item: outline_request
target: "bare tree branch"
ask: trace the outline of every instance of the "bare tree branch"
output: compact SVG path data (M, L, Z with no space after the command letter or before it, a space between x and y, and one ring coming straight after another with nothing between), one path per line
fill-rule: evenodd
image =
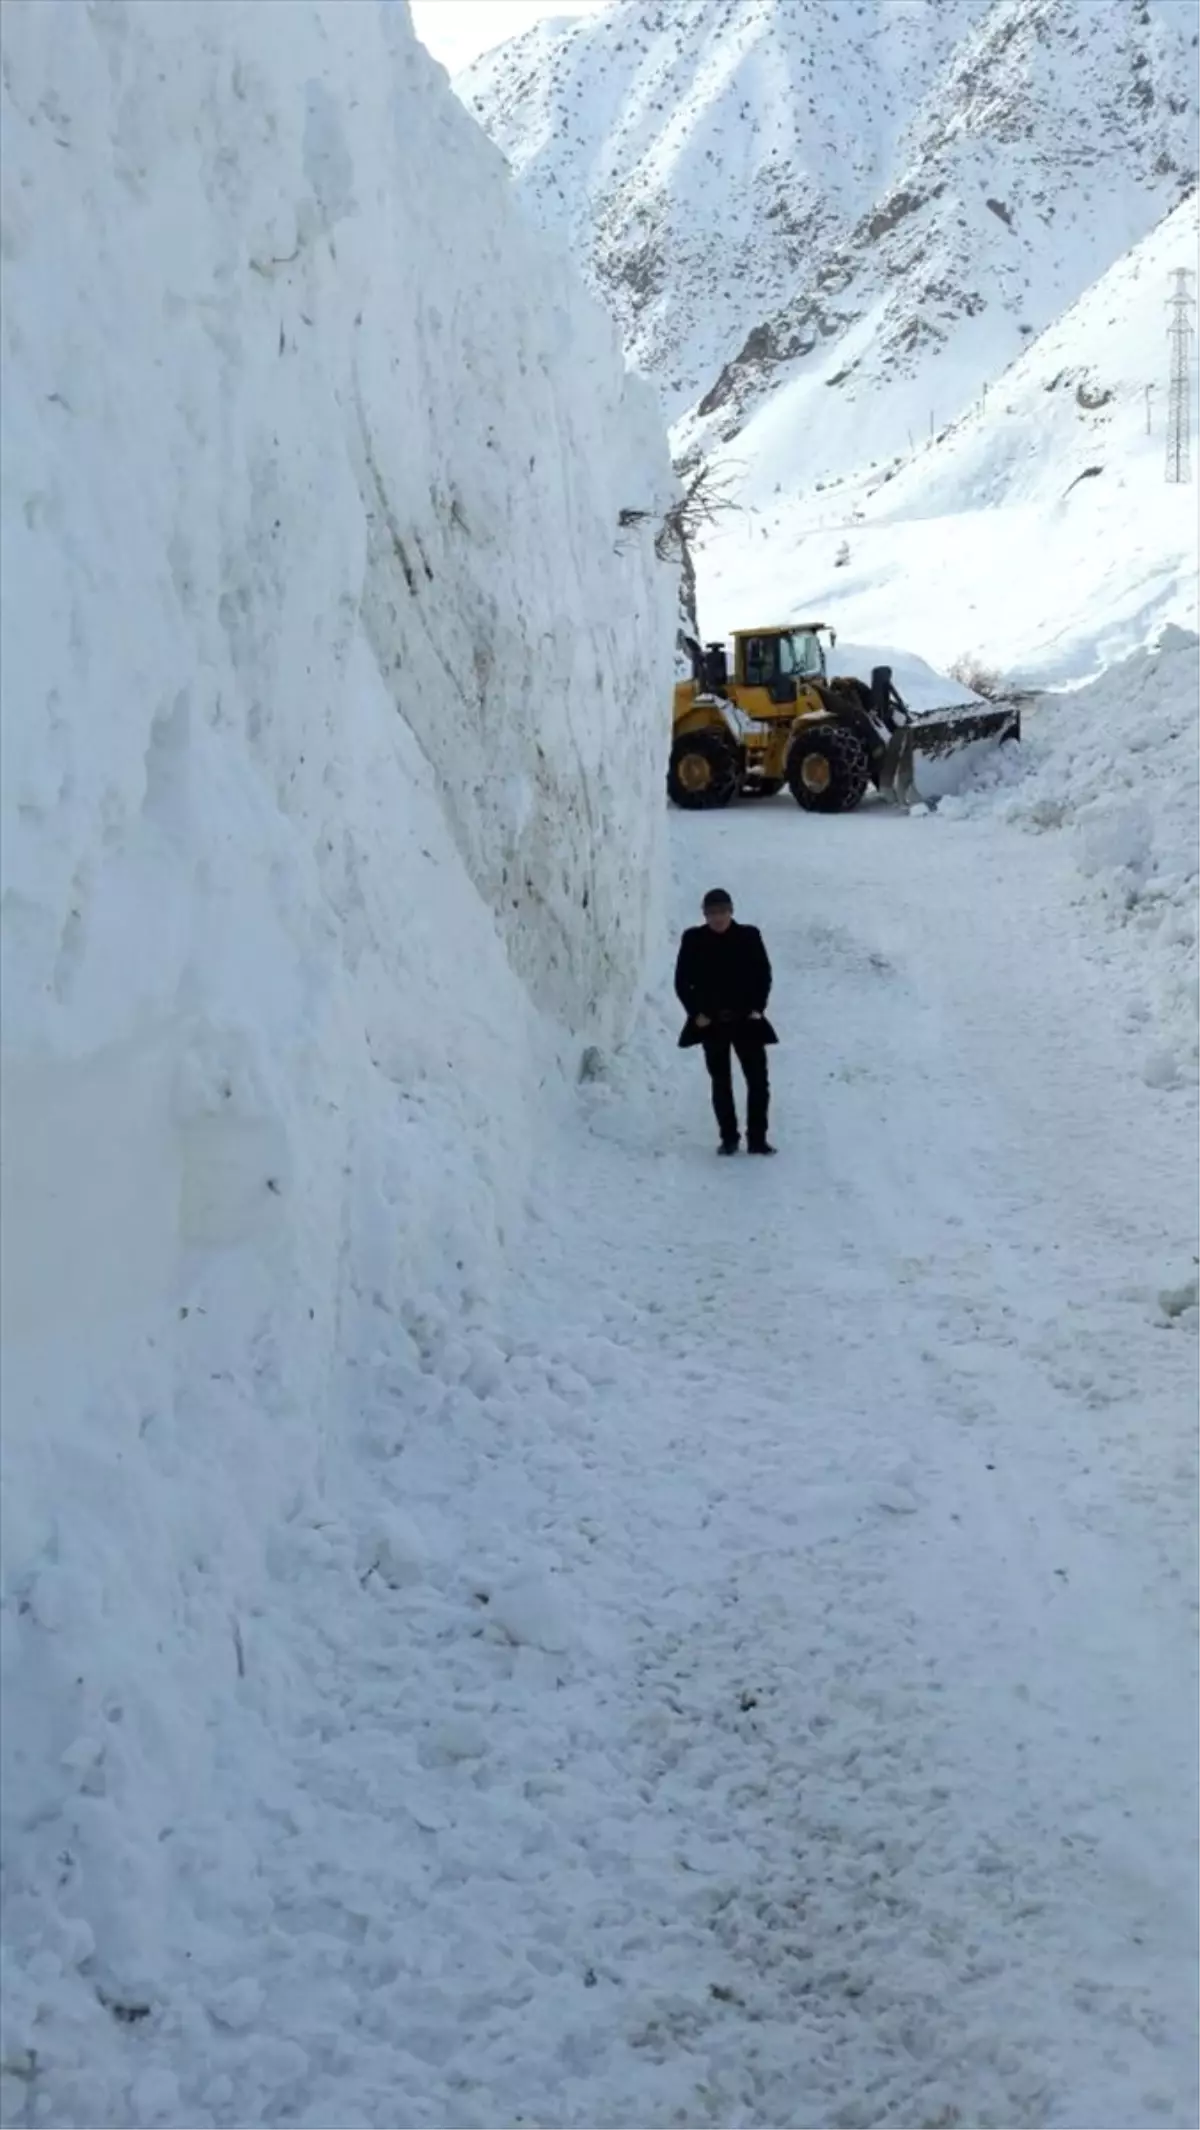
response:
M686 479L682 493L665 513L655 539L655 552L662 561L682 556L687 546L723 516L740 508L734 494L738 481L737 471L729 466L718 470L708 463L702 463Z

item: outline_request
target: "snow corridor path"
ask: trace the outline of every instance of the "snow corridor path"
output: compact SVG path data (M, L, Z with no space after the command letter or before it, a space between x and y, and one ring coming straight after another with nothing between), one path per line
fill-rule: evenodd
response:
M174 2084L188 2123L351 2125L1182 2125L1194 2123L1194 1341L1154 1301L1193 1270L1187 1103L1138 1082L1103 969L1083 951L1058 841L868 809L847 821L803 822L785 803L674 822L680 923L718 882L764 930L776 966L775 1162L716 1162L701 1063L674 1050L674 1010L615 1081L586 1092L587 1127L545 1174L521 1287L499 1327L469 1331L417 1310L408 1355L383 1355L364 1391L359 1498L279 1547L289 1682L256 1681L255 1623L247 1624L247 1677L225 1746L230 1820L197 1850L193 1979L153 2031L126 2037L130 2121L157 2121ZM307 1713L280 1741L276 1699ZM350 1537L379 1510L375 1549Z

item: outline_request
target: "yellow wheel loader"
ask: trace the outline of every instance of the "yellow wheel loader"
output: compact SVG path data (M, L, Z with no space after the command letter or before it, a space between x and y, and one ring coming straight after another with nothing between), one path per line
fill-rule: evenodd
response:
M836 646L836 631L812 622L734 632L732 670L725 645L684 639L694 674L675 686L668 794L677 807L694 810L724 807L736 797L771 797L787 786L803 810L821 813L848 812L859 805L870 785L902 805L939 796L949 783L943 768L969 749L979 752L1021 733L1019 700L918 715L909 711L893 684L891 667L874 667L869 684L854 676L828 676L826 643Z

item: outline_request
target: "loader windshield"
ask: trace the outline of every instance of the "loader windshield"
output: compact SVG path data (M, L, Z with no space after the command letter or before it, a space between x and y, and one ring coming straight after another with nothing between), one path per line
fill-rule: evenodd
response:
M825 658L819 637L812 631L793 631L779 638L779 671L782 676L793 675L798 678L823 674L825 670Z

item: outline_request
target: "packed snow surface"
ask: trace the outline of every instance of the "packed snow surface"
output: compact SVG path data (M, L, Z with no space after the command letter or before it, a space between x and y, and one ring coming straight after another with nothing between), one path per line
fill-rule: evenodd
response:
M776 967L775 1162L716 1163L700 1061L679 1053L664 959L638 1043L584 1087L575 1124L549 1135L517 1280L470 1311L434 1292L360 1362L353 1415L322 1490L271 1531L269 1579L231 1626L205 1781L124 1830L126 1869L144 1853L167 1875L159 1929L138 1909L141 1961L95 1994L114 1919L99 1918L76 1844L109 1802L138 1705L96 1704L55 1741L78 1788L38 1951L9 2000L12 2119L88 2125L761 2124L1180 2125L1195 2122L1194 1117L1184 1096L1146 1080L1126 1023L1139 989L1137 939L1114 956L1066 835L1021 836L996 816L912 818L875 805L841 821L807 821L787 801L673 821L680 924L717 878L764 927ZM32 1615L11 1624L31 1670L71 1633L40 1579ZM182 1724L181 1686L156 1698L164 1732Z

